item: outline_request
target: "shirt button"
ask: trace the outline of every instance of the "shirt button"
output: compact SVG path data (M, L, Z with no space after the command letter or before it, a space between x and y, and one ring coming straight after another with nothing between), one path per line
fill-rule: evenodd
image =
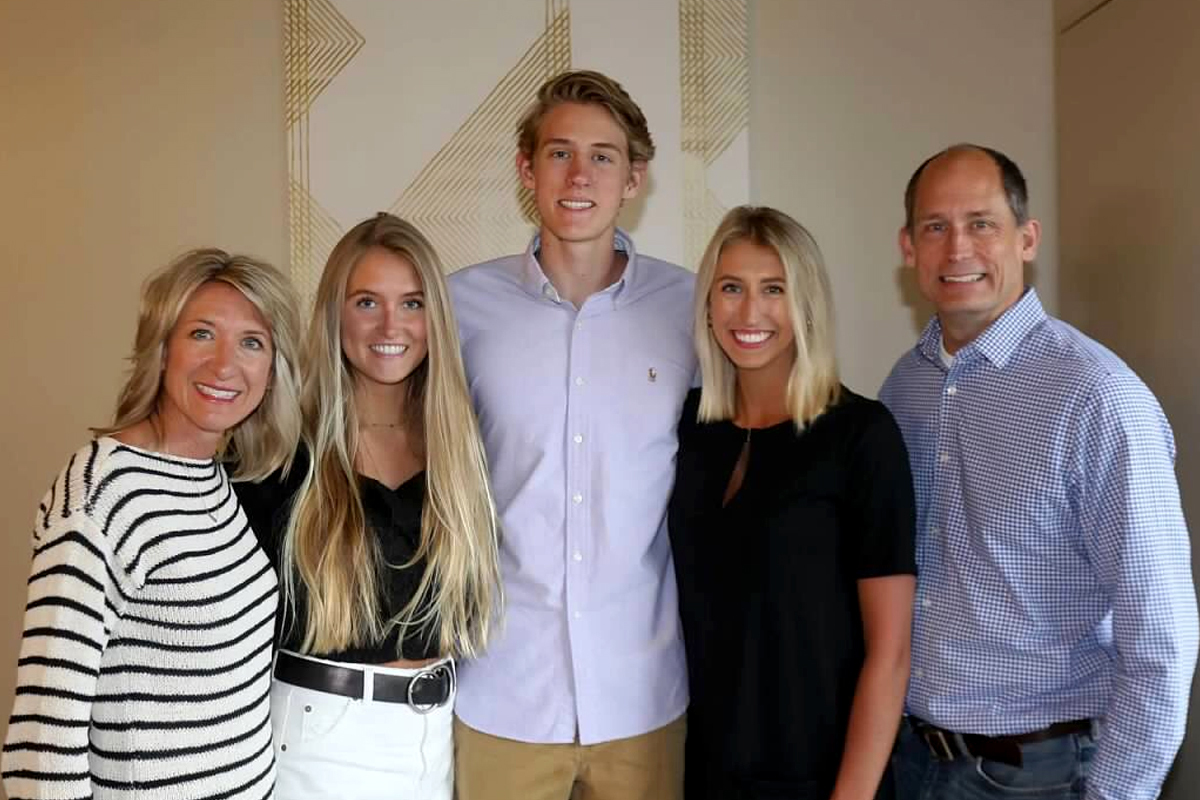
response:
M572 497L572 501L577 504L582 503L583 499L582 494L577 492Z
M577 444L581 444L583 441L583 437L581 434L577 434L573 437L573 441Z
M939 454L939 463L946 464L950 459L948 454L944 452Z
M924 598L922 601L922 607L926 608L930 608L932 604L931 600L928 598Z
M584 323L580 321L581 322L577 322L575 326L577 330L582 330L584 326Z
M956 386L952 385L946 389L946 393L951 396L957 395L957 390Z
M914 678L919 679L923 678L924 674L924 670L918 667L913 669L912 674Z
M584 379L581 377L576 377L574 381L574 382L576 386L580 386L584 385Z
M932 525L929 529L929 534L936 535L940 533L940 529L937 525Z
M579 551L575 551L572 556L574 561L579 562L583 560L583 554Z
M579 611L572 612L575 619L579 619L582 617L582 613Z

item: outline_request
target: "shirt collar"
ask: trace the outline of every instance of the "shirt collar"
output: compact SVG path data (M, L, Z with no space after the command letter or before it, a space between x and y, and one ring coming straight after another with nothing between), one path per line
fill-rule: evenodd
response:
M972 360L977 354L985 358L998 368L1004 367L1028 333L1048 317L1034 288L1028 287L1020 299L973 340L954 354L956 362ZM936 364L942 364L941 356L942 328L936 314L926 327L918 341L917 349L927 359Z
M525 253L519 278L522 285L533 296L543 296L557 303L563 301L557 291L542 269L537 257L541 242L540 233L535 233ZM616 229L614 237L613 250L626 253L627 264L620 278L613 284L601 292L613 294L615 304L617 298L627 286L635 286L639 275L637 255L633 242L627 233L620 229Z

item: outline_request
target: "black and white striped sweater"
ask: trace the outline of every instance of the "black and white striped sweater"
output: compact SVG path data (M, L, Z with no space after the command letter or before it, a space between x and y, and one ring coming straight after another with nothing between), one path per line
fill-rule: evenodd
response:
M214 461L162 456L101 438L78 451L48 491L37 514L15 701L3 751L3 781L10 800L25 798L266 798L273 792L274 775L268 700L277 579L247 522L222 466Z

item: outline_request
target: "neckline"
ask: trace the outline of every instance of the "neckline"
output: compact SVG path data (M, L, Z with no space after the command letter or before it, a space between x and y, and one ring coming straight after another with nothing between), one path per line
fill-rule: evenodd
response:
M420 469L412 475L393 488L388 486L387 484L371 476L366 475L360 472L355 473L360 480L364 480L374 484L390 494L396 494L419 479L424 477L426 470Z
M766 433L785 427L790 427L794 428L794 424L793 420L789 418L768 426L752 427L748 427L740 426L731 419L725 420L731 428L743 435L760 435Z
M110 442L114 448L121 448L142 456L159 460L164 460L200 466L209 466L214 464L216 460L215 456L206 458L198 458L151 450L127 443L108 435L97 437L97 442Z

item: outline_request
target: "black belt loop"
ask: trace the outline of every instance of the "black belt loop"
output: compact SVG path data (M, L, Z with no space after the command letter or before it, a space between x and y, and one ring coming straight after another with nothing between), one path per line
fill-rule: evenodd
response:
M452 696L456 680L454 661L444 661L410 676L393 675L380 672L373 672L372 701L404 704L422 715L446 704ZM279 650L276 655L273 673L277 680L296 686L361 700L365 698L364 670L351 666L324 663Z

